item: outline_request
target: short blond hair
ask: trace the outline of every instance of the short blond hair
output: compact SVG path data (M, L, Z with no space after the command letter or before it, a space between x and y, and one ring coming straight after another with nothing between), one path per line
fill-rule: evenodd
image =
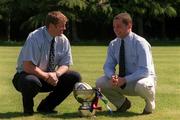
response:
M55 25L59 23L65 23L69 20L67 18L62 12L58 11L51 11L51 13L50 11L46 17L45 24L47 27L48 27L50 23Z
M114 20L121 19L122 21L125 25L132 24L132 19L129 13L123 12L125 13L121 13L115 16L114 19Z

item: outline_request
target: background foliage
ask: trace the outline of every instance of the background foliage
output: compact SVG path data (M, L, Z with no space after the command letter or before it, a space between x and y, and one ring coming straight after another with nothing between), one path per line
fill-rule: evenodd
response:
M55 10L59 10L69 17L69 22L68 29L66 35L73 41L88 40L92 40L105 41L113 38L114 34L112 30L112 20L115 15L121 12L129 12L133 18L134 22L133 30L139 34L149 38L159 37L164 38L175 38L179 37L180 19L180 0L40 0L0 0L0 27L1 25L0 34L1 39L23 40L27 37L28 33L44 24L44 19L46 15L49 11Z

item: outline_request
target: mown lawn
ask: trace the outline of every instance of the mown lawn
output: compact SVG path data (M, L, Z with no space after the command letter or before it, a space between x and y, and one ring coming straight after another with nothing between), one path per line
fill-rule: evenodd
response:
M117 119L124 120L179 120L180 112L180 46L153 46L153 55L158 79L156 99L156 110L154 114L148 115L140 115L144 107L144 102L141 98L137 97L129 97L132 103L132 107L130 109L127 113L116 114L110 115L102 102L99 103L103 106L103 112L98 112L96 118L92 118L91 119L104 120L113 120ZM73 120L82 119L90 119L90 118L79 118L77 114L77 110L80 104L75 100L72 94L59 106L55 109L58 110L58 114L52 115L43 115L36 113L32 116L28 117L23 117L21 111L22 113L22 106L21 95L13 88L11 80L15 72L16 62L20 49L20 47L8 47L0 46L0 119L6 119L19 120L23 119L30 120L42 120L69 119ZM103 73L102 67L105 60L107 46L72 46L74 65L70 68L80 72L84 81L94 86L96 79L102 75ZM34 109L35 111L38 104L47 94L45 93L36 95L35 101L35 105ZM115 108L111 103L110 105L114 110Z

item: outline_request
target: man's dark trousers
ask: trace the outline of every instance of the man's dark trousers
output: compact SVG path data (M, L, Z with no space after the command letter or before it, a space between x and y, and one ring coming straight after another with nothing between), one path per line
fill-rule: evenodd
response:
M72 91L75 83L81 81L81 77L80 74L74 71L69 71L59 77L59 81L55 87L49 84L43 80L39 78L34 75L29 74L25 72L17 73L15 74L13 79L13 83L17 91L21 92L22 96L23 103L24 113L31 114L33 114L34 111L33 110L34 103L33 98L40 92L50 92L50 93L44 100L43 99L39 105L37 110L39 111L43 111L48 112L53 111L53 109L63 101Z

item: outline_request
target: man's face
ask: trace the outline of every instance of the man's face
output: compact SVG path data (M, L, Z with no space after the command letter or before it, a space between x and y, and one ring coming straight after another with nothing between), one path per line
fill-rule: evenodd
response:
M61 36L59 35L63 34L64 30L66 30L66 22L62 23L60 23L53 25L54 27L53 28L55 36Z
M121 19L115 19L113 22L113 28L115 33L117 37L122 38L126 37L129 33L131 29L131 25L129 24L130 25L125 25L122 21Z

